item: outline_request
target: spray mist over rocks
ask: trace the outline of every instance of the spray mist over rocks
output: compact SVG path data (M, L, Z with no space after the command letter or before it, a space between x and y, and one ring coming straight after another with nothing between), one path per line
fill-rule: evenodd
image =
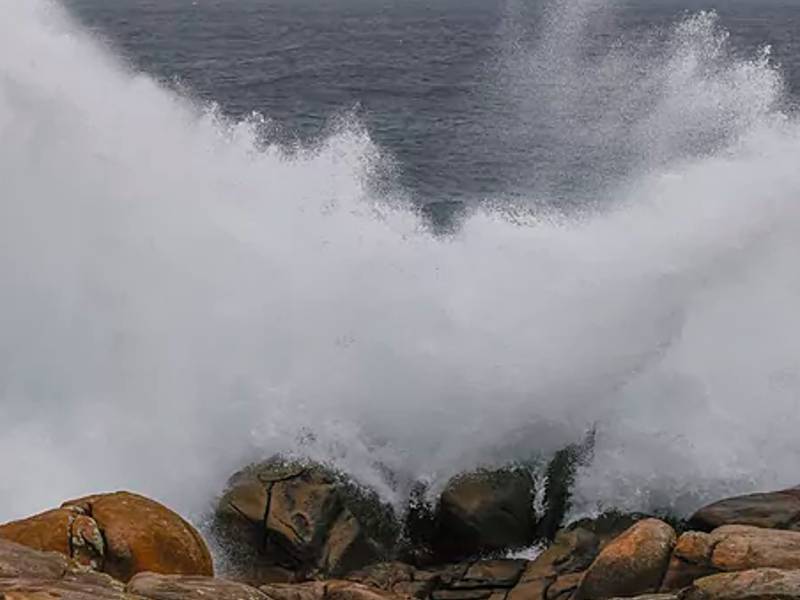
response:
M289 450L338 466L400 506L413 480L426 480L435 488L463 469L543 456L597 428L594 458L576 480L576 513L605 507L689 510L711 495L797 484L796 422L800 384L800 271L795 267L800 245L800 128L785 106L782 78L765 53L753 58L734 57L711 12L688 17L675 25L666 43L633 74L628 67L642 57L624 43L590 59L580 50L581 33L568 18L572 46L555 51L553 30L538 49L518 48L508 67L511 73L557 73L563 94L550 97L524 77L515 97L520 126L533 122L525 112L527 92L550 111L551 124L564 130L554 157L586 152L598 169L597 192L616 201L574 217L520 207L475 210L453 236L435 237L403 202L403 190L384 184L391 162L356 119L344 118L318 146L297 149L264 143L258 121L234 123L124 66L50 1L4 2L0 26L0 389L0 520L11 519L88 492L125 488L154 496L187 515L201 515L231 472L250 460ZM593 127L578 131L571 116L593 112ZM555 69L557 53L570 50L569 68ZM531 188L531 207L543 191ZM593 64L596 78L582 77Z

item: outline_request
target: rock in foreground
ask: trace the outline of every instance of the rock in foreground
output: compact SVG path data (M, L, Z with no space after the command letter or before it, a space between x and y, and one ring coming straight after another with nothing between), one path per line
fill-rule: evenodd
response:
M107 575L89 571L60 553L39 551L7 540L0 539L0 597L9 600L136 600L124 592L124 585Z
M59 552L73 559L78 563L104 572L121 581L127 581L137 573L147 571L166 574L213 575L212 559L204 540L194 528L177 514L153 500L126 491L85 497L65 502L60 508L0 526L0 537L38 550Z
M253 587L240 583L223 579L199 576L165 575L150 573L140 573L131 579L125 588L129 593L156 600L270 600L267 595Z
M722 574L707 577L698 580L681 596L682 600L791 600L800 599L800 571L794 570L764 569L753 570Z
M620 596L632 596L656 592L660 587L676 542L676 535L671 526L657 519L647 519L637 523L606 546L588 569L577 590L576 598L580 600L590 600Z

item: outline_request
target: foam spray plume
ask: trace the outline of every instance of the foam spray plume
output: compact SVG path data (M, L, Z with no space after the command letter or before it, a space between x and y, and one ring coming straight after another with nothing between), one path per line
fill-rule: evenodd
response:
M0 27L0 429L0 462L3 474L0 520L27 514L79 494L125 487L152 495L189 514L201 514L231 471L250 459L289 449L334 463L394 501L403 497L403 482L424 478L437 484L463 469L548 453L597 425L596 457L577 480L578 511L603 506L646 509L667 503L685 511L703 495L797 483L794 421L800 389L797 250L800 139L796 122L784 113L781 76L763 55L749 61L732 57L712 14L700 14L678 24L643 87L630 88L624 130L610 107L598 119L612 141L624 139L645 159L603 183L615 206L577 217L477 210L451 238L433 236L402 203L369 185L386 160L357 121L341 122L321 144L297 151L257 143L258 123L228 121L119 63L51 3L32 0L4 4ZM603 76L613 83L617 67L632 56L605 55ZM636 94L649 100L646 112L636 109Z

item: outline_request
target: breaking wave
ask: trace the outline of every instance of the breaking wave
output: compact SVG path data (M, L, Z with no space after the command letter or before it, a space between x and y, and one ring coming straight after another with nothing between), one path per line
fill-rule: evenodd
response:
M578 475L576 512L606 507L689 510L711 495L798 483L796 429L800 388L800 170L800 130L788 107L781 76L766 50L754 57L736 56L712 12L689 16L650 38L621 39L603 52L586 51L584 29L602 2L566 3L551 10L548 33L532 46L511 44L496 89L508 91L515 127L499 123L500 134L524 136L544 124L551 148L549 170L531 186L529 203L497 203L472 211L453 235L435 236L391 181L391 161L354 117L342 117L316 146L290 148L270 142L268 124L257 118L235 123L125 66L67 17L59 6L40 0L10 1L0 17L0 401L0 520L20 516L84 493L123 487L150 494L191 515L201 515L230 472L249 460L287 449L333 463L397 503L417 478L439 485L460 469L544 456L596 428L594 459ZM584 210L539 209L563 172L587 166L575 195Z

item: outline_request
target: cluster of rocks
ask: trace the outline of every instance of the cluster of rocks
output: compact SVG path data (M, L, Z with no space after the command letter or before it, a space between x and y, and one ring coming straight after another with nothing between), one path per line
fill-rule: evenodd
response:
M402 519L374 493L353 484L347 477L315 463L287 460L279 456L245 468L233 475L214 515L212 530L237 578L256 584L336 577L382 561L399 560L417 566L458 562L464 559L497 555L554 539L569 505L569 491L575 470L592 442L590 437L582 444L571 446L557 453L547 468L541 514L536 512L537 489L531 470L518 465L463 474L450 479L435 503L428 502L424 487L415 488Z
M273 460L246 468L232 477L214 515L212 531L227 551L225 578L215 577L210 553L201 535L177 514L150 499L124 492L97 495L66 502L60 508L0 526L0 600L143 600L481 600L603 600L622 597L643 600L747 600L800 599L800 488L726 499L701 509L687 521L669 522L646 515L607 514L558 528L555 517L537 517L533 510L533 483L529 474L519 469L485 471L453 479L433 507L419 502L402 523L378 497L321 466ZM551 536L535 559L507 558L508 550ZM544 503L563 516L565 491L551 485Z

